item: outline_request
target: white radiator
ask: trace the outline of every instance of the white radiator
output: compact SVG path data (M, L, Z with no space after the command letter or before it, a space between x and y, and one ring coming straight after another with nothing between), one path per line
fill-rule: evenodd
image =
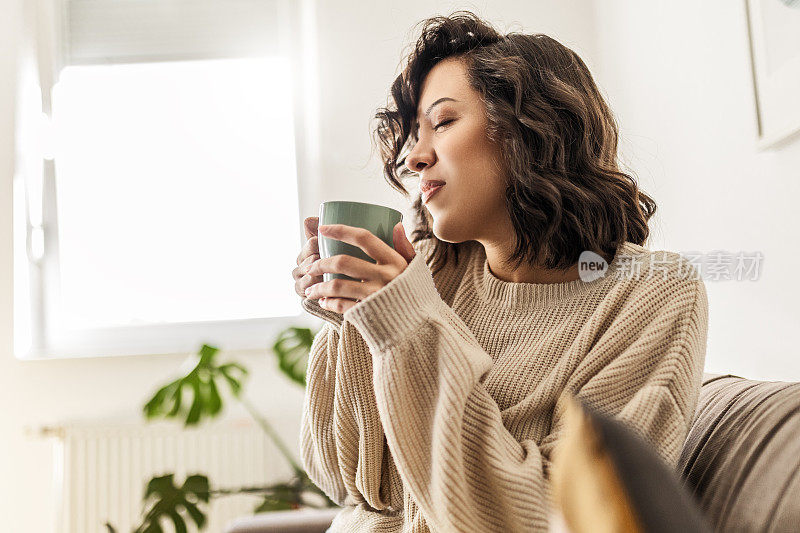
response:
M180 422L93 424L71 424L46 429L46 433L55 438L54 463L58 511L58 533L106 533L105 521L110 522L119 533L131 533L140 523L144 512L143 497L147 482L153 477L173 472L175 485L180 486L188 475L199 473L208 476L211 489L223 489L247 486L261 486L289 479L291 468L264 431L251 419L204 423L198 428L184 429ZM208 517L203 531L218 533L234 518L251 513L261 498L251 495L227 495L212 498L210 504L200 508ZM189 516L182 512L190 532L199 531ZM162 521L165 531L172 531L172 522ZM285 443L291 444L290 440L281 435Z

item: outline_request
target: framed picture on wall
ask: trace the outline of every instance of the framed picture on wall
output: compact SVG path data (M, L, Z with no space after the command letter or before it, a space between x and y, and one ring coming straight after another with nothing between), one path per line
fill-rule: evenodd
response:
M774 148L779 144L800 141L800 0L746 0L746 6L758 126L758 145L760 149Z

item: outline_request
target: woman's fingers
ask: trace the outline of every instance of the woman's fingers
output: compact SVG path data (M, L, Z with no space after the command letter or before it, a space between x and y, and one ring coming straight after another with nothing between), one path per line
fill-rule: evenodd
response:
M319 258L318 254L312 254L304 259L292 272L293 277L295 280L295 290L298 295L305 297L305 289L314 284L323 281L323 276L319 275L313 276L308 274L308 269L313 262Z
M306 240L296 260L296 264L300 265L303 260L310 255L315 254L319 254L318 245L317 229L318 227L318 217L307 217L304 221L304 229Z
M354 300L359 300L376 291L379 286L377 283L369 282L361 282L335 278L328 282L313 285L310 289L304 296L311 299L318 299L323 297L335 299L340 298Z
M297 294L302 297L306 299L306 289L323 281L323 276L312 276L305 274L298 279L295 284L295 289Z
M304 221L304 229L306 238L308 239L313 236L316 236L318 232L317 227L318 229L318 224L319 220L318 217L307 217Z
M305 275L310 274L309 270L313 263L319 259L319 254L312 254L305 259L301 264L301 274ZM311 278L315 277L322 278L322 274L314 273Z
M318 254L312 254L301 261L292 271L292 277L296 280L308 273L308 270L314 261L319 258Z
M307 272L312 263L320 258L319 253L315 252L305 258L301 264L302 268Z
M303 246L296 260L297 264L299 265L309 256L315 254L319 255L318 242L318 237L312 235L306 242Z
M292 270L292 275L295 281L295 290L298 295L305 298L305 289L314 284L323 281L323 275L314 276L308 275L308 269L312 262L319 259L318 236L317 238L319 217L307 217L303 222L305 237L307 239L296 259L297 267Z
M387 269L392 267L388 265L381 266L364 260L359 258L344 254L337 254L337 255L321 259L317 261L309 268L308 273L314 276L322 275L324 273L336 273L343 274L357 280L374 281L372 280L384 281L387 271Z
M402 267L407 266L408 262L394 249L370 231L364 228L350 226L342 224L328 224L323 226L323 236L349 244L362 249L368 256L376 261L380 264L398 264L402 260Z
M316 277L306 274L301 277L298 281L298 288L297 293L305 298L305 293L306 289L323 281L322 275Z

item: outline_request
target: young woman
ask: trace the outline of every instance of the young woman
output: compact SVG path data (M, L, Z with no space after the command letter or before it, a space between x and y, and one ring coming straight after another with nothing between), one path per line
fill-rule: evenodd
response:
M393 104L379 111L377 132L389 184L409 196L399 180L418 175L423 193L413 204L419 218L410 243L401 224L395 228L394 249L366 231L338 224L318 232L361 247L376 263L345 256L318 259L316 218L306 219L307 241L293 274L305 310L327 321L313 343L308 364L301 437L302 459L310 478L343 508L329 531L478 532L547 531L550 508L549 467L562 430L564 394L576 395L635 428L671 466L676 463L698 399L706 346L707 300L704 282L678 253L649 251L644 246L655 204L617 164L617 125L582 59L546 34L501 34L467 11L426 20L416 47L392 87ZM363 281L322 281L322 272L340 272ZM598 268L589 278L580 267L588 256Z

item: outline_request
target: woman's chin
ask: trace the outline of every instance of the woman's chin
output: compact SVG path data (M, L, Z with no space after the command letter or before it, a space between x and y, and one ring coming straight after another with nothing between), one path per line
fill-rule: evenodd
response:
M458 243L466 240L459 234L463 233L463 227L453 223L447 223L445 217L441 216L434 216L433 219L432 231L436 238L442 241L452 243Z

